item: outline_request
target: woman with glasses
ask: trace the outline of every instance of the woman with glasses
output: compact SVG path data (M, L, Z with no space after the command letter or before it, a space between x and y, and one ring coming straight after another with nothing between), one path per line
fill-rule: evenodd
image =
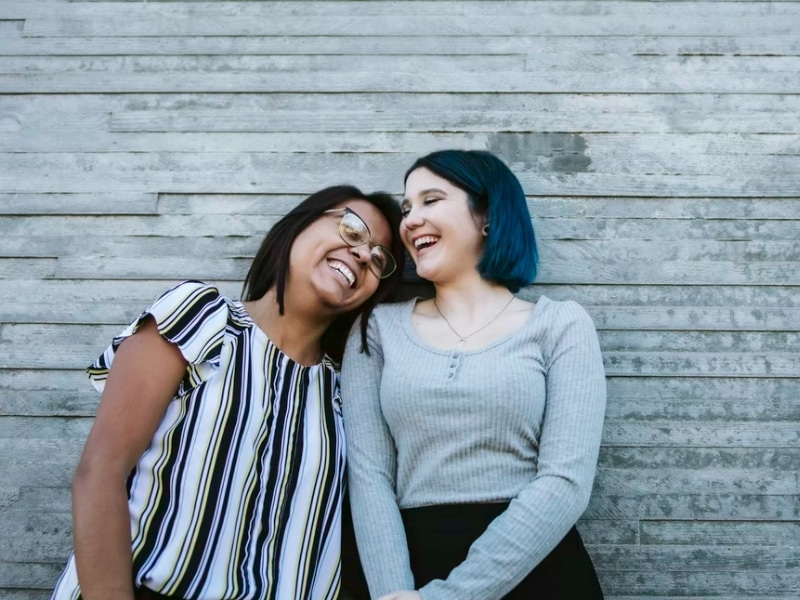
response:
M361 351L358 335L350 338L342 373L350 497L359 553L372 598L384 600L494 600L502 599L591 600L603 597L593 566L575 526L589 499L598 456L605 405L604 371L595 327L586 312L576 303L539 297L534 305L514 295L535 278L537 257L536 244L524 193L517 178L498 158L484 151L438 151L416 161L406 174L400 234L421 278L433 283L433 298L379 307L368 324L367 352Z
M267 234L244 281L244 302L225 298L211 285L187 280L163 294L130 324L88 370L91 381L102 393L98 413L73 480L74 551L54 591L53 599L227 599L334 600L340 588L340 536L345 457L338 366L346 335L357 316L362 318L358 336L365 341L370 312L396 288L403 249L396 232L401 218L398 204L386 193L365 194L347 185L316 192L281 219Z

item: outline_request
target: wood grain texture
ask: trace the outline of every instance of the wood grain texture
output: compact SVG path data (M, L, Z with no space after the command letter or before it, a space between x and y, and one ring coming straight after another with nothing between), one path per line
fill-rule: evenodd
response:
M608 403L595 487L579 525L609 600L796 600L800 582L800 77L800 1L780 1L395 1L0 0L0 457L0 600L46 600L71 547L70 478L100 400L84 371L115 335L165 289L190 276L216 284L224 295L239 297L244 272L268 228L309 193L342 181L401 195L403 172L421 154L448 147L490 150L506 160L524 187L541 254L538 279L519 296L579 301L597 325L607 376Z

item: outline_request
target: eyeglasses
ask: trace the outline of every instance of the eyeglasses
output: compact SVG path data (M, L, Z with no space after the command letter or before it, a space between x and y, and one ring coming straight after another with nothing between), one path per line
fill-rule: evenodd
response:
M384 279L393 274L396 269L396 262L389 249L384 246L376 244L371 240L371 235L367 224L355 212L348 208L327 210L323 213L339 218L339 234L343 241L353 248L366 244L370 251L369 269L380 279Z

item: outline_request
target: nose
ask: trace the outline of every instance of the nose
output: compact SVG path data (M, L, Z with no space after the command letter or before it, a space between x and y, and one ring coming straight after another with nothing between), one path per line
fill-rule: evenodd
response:
M414 229L420 226L424 223L424 219L422 217L420 212L415 210L411 207L401 221L401 229L410 230Z
M368 264L370 260L370 255L371 251L369 247L369 243L368 242L358 246L350 247L349 251L355 258L359 263L364 264Z

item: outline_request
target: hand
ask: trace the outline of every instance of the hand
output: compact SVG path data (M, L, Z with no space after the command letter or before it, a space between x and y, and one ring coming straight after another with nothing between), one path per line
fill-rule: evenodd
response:
M395 592L382 596L377 600L422 600L421 595L417 591L409 590L402 590Z

